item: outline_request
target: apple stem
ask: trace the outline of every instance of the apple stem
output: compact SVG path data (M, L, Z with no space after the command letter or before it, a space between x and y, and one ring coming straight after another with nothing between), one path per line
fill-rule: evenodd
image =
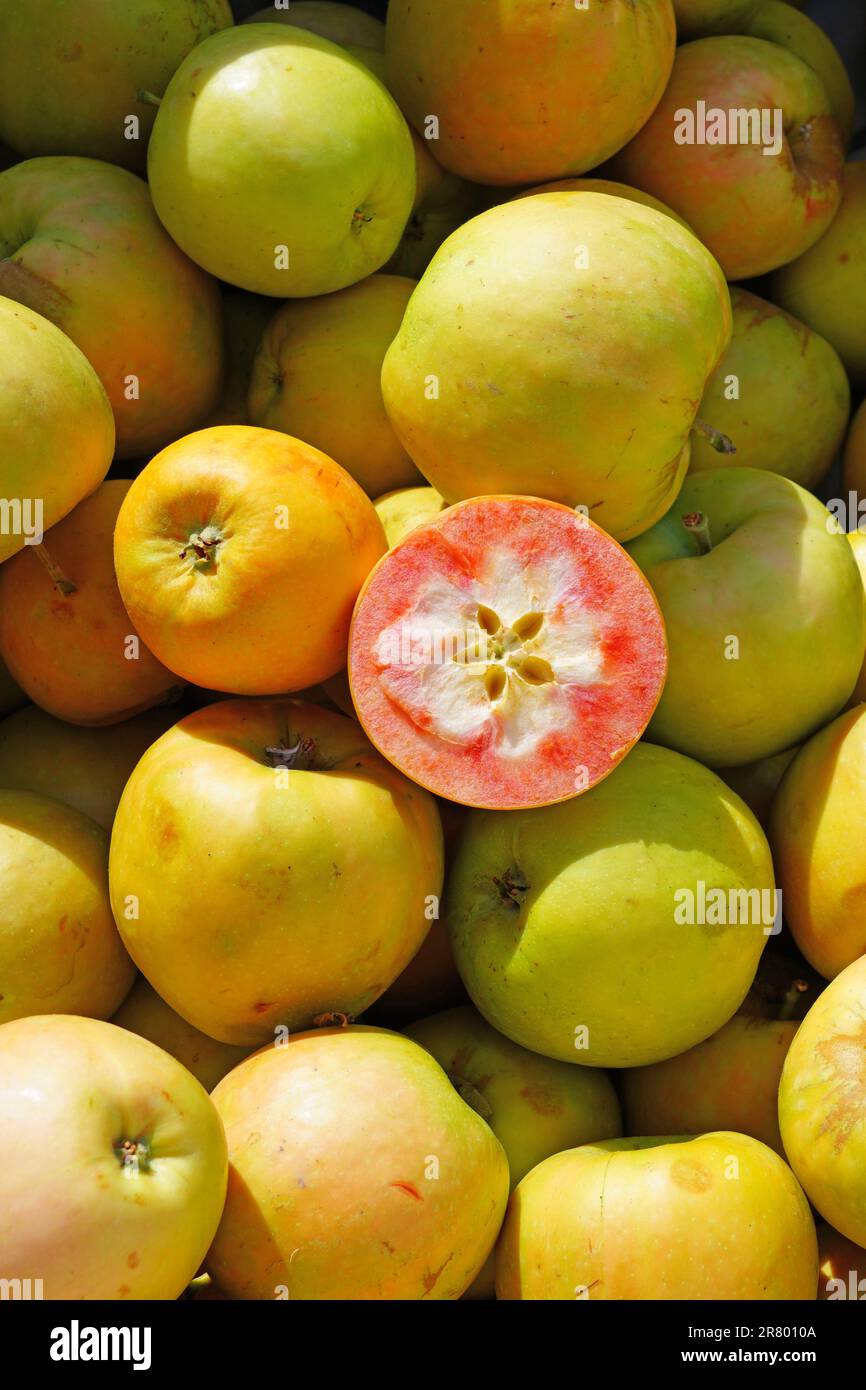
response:
M779 1021L787 1021L791 1019L795 1008L801 996L809 987L807 982L801 979L797 979L790 985L783 998L778 1013Z
M157 107L161 106L162 98L146 89L138 89L136 93L136 98L139 103L148 104Z
M44 544L33 547L37 557L46 570L55 586L65 597L77 592L77 586L67 578L51 556Z
M703 553L709 553L712 548L712 544L708 519L703 512L694 512L682 516L682 524L698 541Z
M730 437L700 419L696 419L692 427L693 431L705 439L716 452L727 455L736 454L736 447Z

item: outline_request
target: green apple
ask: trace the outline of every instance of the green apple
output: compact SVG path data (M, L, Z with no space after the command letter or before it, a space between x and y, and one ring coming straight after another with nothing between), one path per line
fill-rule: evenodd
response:
M573 800L525 811L472 812L448 880L444 911L459 972L476 1007L492 1026L527 1049L564 1061L598 1067L643 1065L676 1055L717 1031L734 1013L748 991L776 913L773 874L768 844L752 813L713 772L672 751L639 742L607 778Z
M431 487L406 487L389 492L376 499L374 506L384 529L389 548L393 546L418 525L430 520L445 508L444 498Z
M161 997L143 976L139 976L120 1008L110 1019L114 1024L150 1041L177 1060L209 1091L250 1053L251 1048L223 1043L201 1032L175 1012Z
M154 109L141 100L141 92L161 93L175 69L192 47L211 34L233 24L229 0L45 0L22 4L20 0L0 0L0 137L23 156L71 154L89 156L143 171Z
M364 63L344 49L308 31L281 24L252 24L217 33L195 48L175 72L159 108L148 152L148 174L156 210L173 239L194 261L230 284L255 292L285 298L323 294L351 285L381 267L395 251L412 209L415 193L415 158L410 131L391 95Z
M729 347L707 384L698 413L699 420L729 436L737 451L727 457L718 453L708 438L697 433L692 440L690 472L720 467L729 458L731 465L777 472L812 490L833 463L845 433L850 409L850 390L844 366L834 348L825 339L771 303L735 286L731 291L733 333Z
M655 590L667 627L670 655L668 680L646 736L716 767L734 766L761 759L792 747L839 712L853 690L862 663L865 639L863 586L849 541L823 505L793 481L766 471L734 467L690 474L674 506L662 521L627 547Z
M76 345L52 322L22 305L0 295L0 490L4 503L0 520L0 563L30 544L40 544L45 531L65 516L103 480L111 464L116 432L110 404L96 372Z
M284 0L278 9L274 4L263 7L247 18L241 23L281 22L314 32L338 44L365 46L383 52L385 41L385 26L381 21L349 4L339 3L334 0Z
M497 1298L504 1300L814 1301L818 1273L816 1232L807 1202L790 1169L770 1148L745 1135L723 1131L692 1138L628 1138L583 1146L549 1157L525 1178L512 1197L496 1252Z
M787 1056L779 1092L779 1121L786 1154L810 1201L836 1230L860 1246L866 1245L866 957L860 957L839 974L819 997L802 1024Z
M768 823L773 799L785 772L798 751L796 747L745 765L719 769L719 775L747 804L765 829Z
M79 1017L56 1015L30 1017L0 1027L0 1272L5 1279L41 1278L45 1300L175 1300L195 1275L221 1220L227 1180L226 1141L218 1114L200 1083L176 1060L151 1043L109 1023Z

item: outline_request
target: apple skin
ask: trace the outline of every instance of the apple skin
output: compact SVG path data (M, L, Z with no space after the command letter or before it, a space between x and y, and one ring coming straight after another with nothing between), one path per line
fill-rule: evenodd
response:
M393 547L416 527L438 515L446 506L443 498L434 488L426 486L397 489L383 495L375 500L374 506L383 527L389 548Z
M627 1129L630 1134L656 1133L697 1134L727 1128L756 1138L784 1157L777 1115L778 1086L786 1053L799 1025L792 1021L777 1021L737 1015L718 1032L686 1052L655 1065L628 1069L620 1075Z
M860 704L835 719L811 738L799 752L785 774L772 806L769 834L785 903L786 920L802 954L829 980L866 952L866 872L860 842L866 826L866 783L862 774L866 760L866 706Z
M256 295L228 286L222 286L222 301L225 326L226 368L217 404L206 422L207 426L234 424L250 425L247 401L253 362L264 332L274 313L274 301L266 296Z
M719 775L749 807L765 830L768 824L773 799L780 782L788 766L799 749L795 747L748 764L740 766L717 769Z
M672 218L687 230L692 231L686 221L660 200L640 189L612 180L588 177L564 179L537 185L512 195L512 200L553 192L593 192L626 199L651 208Z
M580 174L608 157L638 130L660 98L670 70L676 38L671 0L652 0L637 6L630 0L614 0L577 11L573 5L550 4L549 0L522 0L520 5L467 4L465 0L391 0L387 14L386 51L390 87L411 123L421 132L431 112L438 116L437 158L446 168L475 183L518 185Z
M222 309L217 284L176 248L156 217L146 184L130 172L99 161L69 157L28 160L0 176L0 292L50 319L76 343L98 373L111 404L116 426L116 455L120 458L140 458L199 426L216 402L224 366ZM138 378L138 395L128 399L129 377Z
M549 1157L529 1174L513 1193L496 1251L496 1287L499 1300L768 1300L807 1301L815 1299L818 1242L808 1204L790 1169L770 1148L745 1135L724 1131L693 1138L630 1138L587 1145Z
M268 324L254 358L247 403L251 424L292 435L321 450L349 472L369 496L424 482L396 435L383 405L380 381L383 358L400 325L416 281L388 274L373 274L360 283L330 295L283 304Z
M39 4L22 6L15 0L2 0L0 7L0 137L23 156L68 154L94 157L142 172L155 111L137 98L141 89L160 95L175 69L192 47L212 33L233 25L229 0L76 0L39 0ZM132 114L139 119L138 139L125 138L125 122Z
M852 1297L852 1281L856 1281L858 1301L866 1298L866 1249L849 1240L826 1223L822 1222L817 1225L819 1260L818 1301L833 1301Z
M839 127L821 79L803 60L777 45L746 35L702 38L678 48L670 83L649 121L608 166L611 176L647 190L679 212L713 254L730 280L754 277L796 259L820 238L835 217L842 193L843 143ZM677 111L696 111L697 100L705 101L707 109L781 109L786 131L803 128L799 139L792 134L777 155L765 155L759 144L678 144L674 138Z
M856 104L854 91L844 63L834 44L818 23L794 9L795 0L757 0L744 22L736 31L778 44L806 62L816 73L823 83L840 128L844 150L849 147L853 130Z
M115 436L114 422L110 404L100 380L80 349L48 319L5 297L0 295L0 357L5 365L0 380L0 473L6 498L42 500L42 528L47 531L99 485L111 466ZM0 564L25 547L24 534L0 534Z
M862 664L865 639L863 586L849 543L820 501L790 480L763 470L729 467L690 474L674 506L659 524L627 547L655 590L666 624L670 654L668 680L646 736L718 768L756 761L790 748L833 717L846 704ZM707 521L711 548L707 554L697 533L683 525L683 517L701 515Z
M502 1146L480 1116L463 1101L433 1057L413 1040L385 1030L353 1025L292 1035L284 1045L266 1046L235 1068L217 1087L212 1098L225 1124L231 1165L224 1217L207 1259L207 1271L230 1299L441 1301L458 1299L480 1269L499 1231L508 1193L508 1165Z
M841 358L854 385L861 388L866 386L866 337L862 330L866 317L866 164L848 162L844 167L844 190L840 208L830 227L817 242L790 264L782 267L772 278L770 291L773 301L804 322L830 342Z
M864 593L866 593L866 532L859 529L846 534L855 557L864 587ZM853 706L866 701L866 655L856 684L849 701L849 705ZM849 439L849 453L846 457L845 466L847 471L851 469L850 454L850 441L853 435ZM861 411L864 420L866 420L866 415ZM855 416L855 426L857 421Z
M136 973L113 922L109 900L107 871L108 837L105 831L82 812L51 797L27 791L2 789L0 795L0 948L0 1024L39 1013L74 1014L97 1018L109 1018L129 991Z
M243 24L270 22L278 22L309 30L338 44L364 46L384 52L385 40L385 26L383 22L349 4L337 3L330 0L291 0L289 9L276 10L272 5L264 7L242 21Z
M204 1258L222 1213L227 1177L226 1143L220 1119L205 1091L183 1066L151 1043L109 1023L79 1017L36 1016L0 1027L0 1245L4 1278L42 1277L45 1300L177 1300ZM122 1162L121 1144L139 1145L139 1164Z
M866 1246L866 957L860 957L839 974L817 999L793 1041L784 1067L779 1094L779 1122L787 1158L813 1205L836 1230L859 1246Z
M364 62L316 34L280 24L252 24L217 33L198 46L176 70L160 105L148 151L148 175L156 211L172 238L198 265L239 288L280 298L304 297L332 292L359 281L381 267L395 251L411 213L416 189L415 158L411 134L394 100Z
M14 680L0 657L0 716L4 717L19 709L28 702L27 697Z
M0 568L0 651L11 672L35 703L60 719L90 727L121 722L151 707L172 702L183 690L183 681L159 662L141 639L131 657L130 638L138 638L119 594L113 559L113 534L121 506L132 485L128 480L108 479L47 534L39 555L29 546ZM60 592L42 560L46 554L75 589L70 594Z
M110 833L119 798L128 779L144 751L177 720L179 712L172 708L153 709L118 724L96 728L77 726L56 718L32 704L0 721L0 786L48 795L77 809Z
M509 1165L511 1189L543 1159L568 1147L622 1135L622 1119L617 1095L605 1072L575 1067L527 1051L497 1033L471 1006L462 1006L420 1020L403 1030L433 1055L465 1100L485 1119L504 1148ZM490 1299L496 1296L493 1251L464 1297L471 1299Z
M763 298L737 287L732 287L733 333L729 347L707 384L697 418L727 435L736 447L735 455L721 456L701 434L692 437L690 473L723 466L729 457L732 466L758 468L781 474L812 490L832 465L845 433L850 410L850 390L845 369L835 350L825 339ZM738 399L727 399L729 378L737 377Z
M629 539L654 524L675 498L688 463L688 441L699 399L730 338L730 296L718 265L688 230L653 208L598 193L553 192L505 202L461 226L437 252L410 300L400 329L385 357L381 378L385 405L399 438L430 484L450 503L485 494L517 493L578 506L617 540ZM646 291L646 265L653 265L652 293ZM592 340L592 354L580 349Z
M251 1048L234 1046L217 1041L189 1024L168 1005L143 976L139 976L120 1008L111 1018L112 1023L148 1040L176 1059L210 1092L224 1076L249 1055Z
M472 812L447 882L444 910L459 972L476 1007L493 1027L527 1049L574 1064L603 1067L641 1066L677 1055L718 1030L733 1015L747 993L768 937L759 921L707 926L677 924L678 890L705 888L773 890L772 864L766 839L748 808L709 769L666 749L639 742L605 780L569 801L529 811Z
M853 491L866 501L866 398L860 404L851 421L845 443L843 458L843 489Z

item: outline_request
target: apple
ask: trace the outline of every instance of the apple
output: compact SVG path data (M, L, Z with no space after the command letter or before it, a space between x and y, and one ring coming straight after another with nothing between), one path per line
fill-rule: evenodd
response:
M434 1056L464 1099L485 1119L503 1146L509 1165L511 1190L537 1164L550 1155L573 1146L622 1134L620 1107L612 1084L604 1072L578 1068L529 1052L506 1039L487 1024L474 1009L466 1005L419 1020L404 1030ZM493 1253L464 1296L468 1298L492 1298L496 1295Z
M314 685L344 668L352 608L365 577L386 548L384 534L371 502L348 473L319 450L277 431L229 424L195 432L167 447L138 474L122 502L114 533L114 562L121 598L135 630L161 663L182 677L208 689L255 695L275 694Z
M428 486L398 489L383 495L375 500L374 506L384 529L389 548L393 547L418 525L433 519L445 508L445 501L436 490Z
M762 827L766 830L774 796L785 771L798 751L798 746L745 765L718 769L718 773L722 778L752 810Z
M17 0L0 0L0 137L23 156L72 154L93 157L143 171L154 110L140 98L142 91L159 94L189 50L206 36L233 24L229 0L75 0L41 0L35 5L22 6Z
M366 46L383 52L385 43L385 26L381 21L349 4L336 3L331 0L290 0L277 9L274 4L264 7L242 21L242 23L281 22L312 31L338 44Z
M862 1301L866 1296L866 1249L849 1240L824 1222L817 1226L819 1257L819 1274L818 1299L829 1301L851 1299Z
M866 592L866 531L858 529L847 534ZM864 656L864 662L849 702L852 706L866 701L866 656ZM856 432L853 425L844 462L844 470L850 475L856 465L854 458L854 450L857 445ZM854 426L858 425L857 417L855 416Z
M46 531L98 486L111 466L115 436L111 406L96 373L78 347L48 319L0 295L0 475L6 504L0 527L0 563L28 545L40 544Z
M599 1067L636 1067L678 1055L718 1030L735 1012L749 989L775 917L773 869L767 840L748 808L707 768L670 750L639 742L607 778L583 794L561 804L519 812L472 812L448 879L444 910L459 972L474 1004L493 1027L525 1048L571 1063Z
M398 330L416 281L389 274L374 274L358 284L329 295L283 304L267 325L253 363L248 398L250 423L292 435L321 450L346 469L372 498L395 488L411 486L423 480L392 429L382 398L380 379L383 358Z
M763 470L725 467L691 474L666 518L627 547L653 586L665 620L670 652L669 676L647 736L718 768L752 762L789 749L837 714L851 694L863 660L865 639L863 587L850 545L822 503L791 480Z
M151 709L131 719L106 727L92 728L73 725L31 705L0 721L0 786L50 796L77 809L110 833L121 791L142 754L179 716L174 708Z
M177 1060L210 1092L222 1078L249 1054L250 1048L220 1042L192 1026L167 1004L143 976L139 976L128 995L111 1019L112 1023L150 1041Z
M126 719L154 705L174 701L182 692L183 682L158 661L139 638L122 603L115 576L112 539L118 514L132 484L118 479L105 481L49 532L38 554L29 546L0 567L0 653L15 678L34 703L59 718L83 725L111 724Z
M222 303L225 328L226 367L217 404L205 423L209 426L229 424L250 425L247 400L253 361L263 334L274 312L274 301L266 296L251 294L224 284L222 288Z
M175 72L160 105L148 151L148 176L156 211L172 238L199 265L234 286L281 298L326 294L357 282L383 266L396 249L412 209L415 193L415 159L410 132L393 98L364 62L327 40L305 30L278 24L252 24L217 33L195 48Z
M779 1092L779 1123L787 1157L813 1205L836 1230L859 1246L866 1244L866 1030L866 957L860 957L840 973L818 998L797 1033L787 1056Z
M849 490L866 500L866 398L860 404L851 421L845 444L843 459L843 485L846 491Z
M866 313L866 163L847 163L844 167L844 191L838 214L819 241L791 264L785 266L773 276L770 292L775 302L823 335L839 353L853 384L862 389L866 384L866 347L862 327Z
M779 1021L736 1015L712 1036L682 1054L650 1066L630 1068L622 1073L621 1082L627 1130L631 1134L699 1134L719 1129L728 1129L754 1137L784 1156L778 1122L777 1103L779 1082L786 1053L799 1025L792 1021Z
M859 704L820 730L801 748L785 775L773 803L769 833L784 898L786 919L801 952L825 977L832 978L866 952L866 872L860 851L860 837L866 827L866 706Z
M482 210L489 201L484 190L439 169L440 178L432 182L428 179L426 191L422 190L396 251L384 268L392 274L419 279L426 269L434 255L453 232Z
M788 477L808 489L813 489L834 462L846 429L850 408L850 390L844 366L834 348L825 339L771 303L736 286L731 291L733 334L729 347L707 384L697 415L701 421L730 437L737 451L729 459L737 467L759 468ZM692 442L690 472L718 467L727 462L703 435L696 434Z
M729 292L717 264L686 228L650 207L606 194L559 192L513 200L484 212L457 230L437 252L409 302L402 325L384 360L382 382L385 404L399 438L430 484L450 502L490 493L529 494L579 507L619 541L640 534L665 512L677 494L688 463L688 441L704 386L728 345L731 325Z
M529 188L512 195L512 200L529 197L551 192L588 192L601 193L625 199L654 209L670 217L688 230L691 230L685 220L658 199L640 189L616 181L600 178L583 177L553 181Z
M79 811L51 797L20 790L1 789L0 798L0 1025L37 1013L77 1014L107 1019L121 1003L133 981L135 971L115 927L109 901L107 875L108 837L103 829Z
M0 1273L6 1279L41 1278L46 1300L176 1300L197 1271L219 1222L226 1189L226 1143L219 1117L203 1088L176 1060L149 1042L111 1024L85 1018L55 1015L18 1020L0 1027Z
M663 687L666 667L665 636L649 586L622 550L600 527L568 508L536 498L494 496L461 502L413 530L383 556L367 578L355 606L349 640L349 683L357 716L374 745L402 772L437 795L464 805L514 809L571 798L610 773L646 727Z
M0 175L0 292L52 320L77 344L96 370L111 402L117 433L116 454L124 458L146 455L202 423L215 402L223 371L222 313L217 285L177 249L158 221L145 183L130 172L95 160L61 157L29 160Z
M294 1035L281 1046L265 1047L234 1069L217 1087L212 1097L225 1125L231 1169L225 1211L207 1260L207 1270L230 1299L454 1301L469 1286L491 1249L502 1220L508 1192L508 1164L502 1147L487 1124L463 1100L429 1052L408 1038L379 1029L347 1026Z
M309 1027L324 1014L360 1015L400 973L421 945L441 896L443 865L442 829L434 801L373 752L356 722L300 701L229 701L209 705L181 720L142 756L121 797L111 839L110 884L115 918L133 959L167 1004L195 1027L222 1042L248 1047L274 1039L276 1029ZM208 903L206 912L190 909L195 902Z
M855 94L843 60L831 39L815 21L793 9L796 0L757 0L743 24L736 31L776 43L802 59L814 70L824 85L841 132L844 150L850 145L855 113Z
M744 1135L725 1131L692 1138L628 1138L582 1146L547 1158L524 1179L512 1197L496 1253L497 1298L505 1300L811 1301L816 1297L817 1241L809 1206L790 1169L769 1147Z
M835 216L842 194L843 138L828 95L818 75L801 58L774 43L745 35L701 38L678 48L669 86L648 122L610 165L612 175L656 195L685 218L718 261L729 280L757 276L798 258L822 236ZM790 304L783 306L816 327Z
M487 184L518 185L582 173L608 157L641 128L660 98L671 69L675 42L674 16L670 0L649 0L637 7L629 0L589 6L553 5L547 0L523 0L522 5L466 4L464 0L390 0L385 44L390 87L414 128L422 132L435 121L437 160L463 178Z

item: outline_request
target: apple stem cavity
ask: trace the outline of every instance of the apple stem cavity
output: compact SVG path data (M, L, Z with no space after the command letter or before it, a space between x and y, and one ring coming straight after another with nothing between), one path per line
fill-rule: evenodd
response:
M531 887L519 869L512 867L504 872L501 877L493 876L493 882L503 904L512 909L519 909L522 905L526 894Z
M471 1107L482 1119L489 1121L493 1114L493 1108L487 1099L471 1082L456 1074L448 1072L448 1079L463 1101Z
M730 437L700 419L696 419L692 427L693 431L705 439L716 452L726 455L732 455L736 453L736 447Z
M33 547L36 556L48 573L54 585L62 595L69 596L77 591L77 586L70 580L66 576L53 559L44 544Z
M128 1139L119 1140L114 1146L114 1151L126 1176L133 1177L151 1170L151 1150L147 1140L140 1138L136 1140Z
M704 513L699 512L687 513L682 518L682 525L698 540L702 553L709 553L712 548L712 544L708 519Z
M341 1028L345 1028L349 1026L353 1020L351 1016L341 1012L333 1011L319 1014L313 1017L312 1022L313 1027L320 1028L336 1026Z
M317 766L317 746L315 740L308 736L300 735L294 745L285 742L280 745L265 747L265 753L269 766L273 768L285 768L293 770L309 770Z

